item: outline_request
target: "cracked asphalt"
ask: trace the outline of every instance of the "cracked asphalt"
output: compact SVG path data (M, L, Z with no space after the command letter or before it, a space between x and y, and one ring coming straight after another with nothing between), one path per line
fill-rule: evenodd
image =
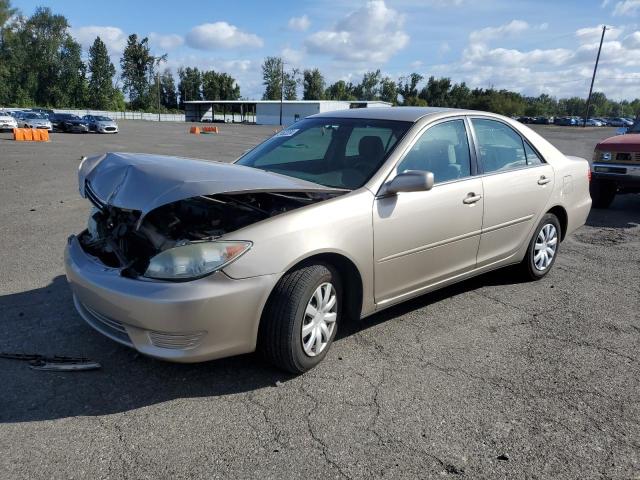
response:
M54 134L49 144L16 143L0 133L0 351L89 356L104 365L100 372L54 373L31 370L21 362L0 359L0 479L168 478L459 478L640 479L640 195L619 196L609 211L592 211L587 224L563 243L553 271L541 282L523 284L509 269L491 273L389 309L358 324L344 325L326 360L315 370L294 378L249 355L195 365L175 365L146 358L95 333L75 312L63 272L62 255L67 235L84 227L90 206L77 194L76 171L80 155L120 150L173 154L229 161L274 131L272 127L225 125L219 135L187 135L188 124L121 122L118 136ZM614 129L537 128L566 154L590 157L596 141L611 135Z

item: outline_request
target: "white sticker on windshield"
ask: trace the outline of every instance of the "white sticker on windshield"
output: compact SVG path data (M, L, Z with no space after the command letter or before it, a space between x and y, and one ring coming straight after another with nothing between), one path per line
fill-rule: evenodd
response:
M293 136L297 131L298 133L299 129L285 129L287 130L283 130L274 135L276 137L288 137Z

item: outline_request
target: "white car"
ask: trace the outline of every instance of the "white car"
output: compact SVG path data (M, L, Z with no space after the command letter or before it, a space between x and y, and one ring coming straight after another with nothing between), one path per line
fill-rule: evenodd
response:
M11 130L18 127L17 123L15 118L10 115L6 112L0 110L0 131Z
M41 114L34 112L27 112L20 117L19 122L20 127L26 128L43 129L50 131L52 130L52 124L50 120L45 116Z

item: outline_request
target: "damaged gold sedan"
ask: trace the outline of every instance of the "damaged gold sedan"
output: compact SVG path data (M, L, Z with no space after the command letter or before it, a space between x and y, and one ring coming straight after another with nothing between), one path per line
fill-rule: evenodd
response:
M309 117L276 134L231 164L145 154L111 153L84 159L79 168L79 190L94 205L86 230L69 238L64 259L77 310L96 331L152 357L181 362L196 362L259 350L273 363L291 372L304 372L324 359L340 325L348 319L359 319L407 299L502 266L518 264L529 279L543 278L555 263L561 240L584 223L590 208L587 161L565 156L527 127L504 117L478 112L425 108L380 108L333 112Z

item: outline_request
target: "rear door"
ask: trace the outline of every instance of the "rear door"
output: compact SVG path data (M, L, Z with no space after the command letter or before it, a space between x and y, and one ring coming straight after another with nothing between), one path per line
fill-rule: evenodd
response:
M484 216L476 266L480 267L512 257L528 239L533 226L543 212L553 190L554 178L554 171L522 136L505 122L491 118L475 117L471 119L479 164L482 174L484 197Z

